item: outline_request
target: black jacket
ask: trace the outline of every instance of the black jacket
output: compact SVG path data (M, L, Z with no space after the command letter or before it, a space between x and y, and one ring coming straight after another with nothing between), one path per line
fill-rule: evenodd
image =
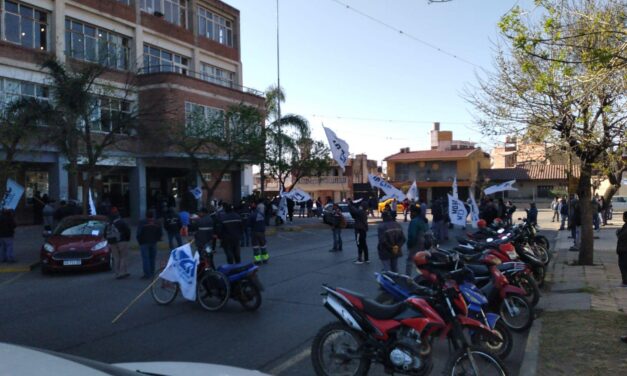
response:
M115 225L117 229L120 234L120 241L123 242L127 242L131 240L131 230L129 225L122 218L118 218L113 220L113 225Z
M10 212L4 211L0 213L0 238L10 238L14 237L15 232L16 224L14 217Z
M355 221L354 226L355 230L361 230L368 231L367 212L359 206L353 204L349 204L349 211L351 215Z
M402 252L401 249L406 240L404 233L400 224L392 220L384 221L378 226L378 252L380 260L386 260L402 256ZM394 246L398 247L396 253L393 251Z
M219 218L218 226L219 230L217 235L222 239L228 241L239 241L243 232L243 223L241 218L239 214L232 211L226 213Z
M202 249L210 242L212 242L212 246L216 246L213 242L214 238L215 224L215 216L207 214L196 221L190 226L190 230L195 231L195 239L196 245L198 249Z
M157 243L161 240L163 233L161 227L159 223L153 219L149 220L145 219L139 222L136 237L137 240L140 245L151 244Z

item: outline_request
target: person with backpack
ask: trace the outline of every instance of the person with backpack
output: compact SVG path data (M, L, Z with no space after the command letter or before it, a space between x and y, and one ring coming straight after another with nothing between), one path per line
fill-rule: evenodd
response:
M421 215L421 209L414 205L410 209L410 222L408 226L407 255L405 273L406 275L411 276L414 265L413 258L416 252L423 251L425 248L425 235L428 230L428 225Z
M121 217L117 208L113 206L110 210L109 218L109 222L106 233L106 238L112 250L113 264L113 268L116 279L121 279L131 276L128 272L128 243L131 238L131 230L129 226Z
M177 242L177 248L183 245L181 234L182 223L180 217L176 212L173 207L169 207L165 215L164 222L163 226L167 233L168 239L168 243L171 250L175 248L174 243L175 238Z
M382 215L383 222L378 226L378 254L381 261L384 271L388 271L398 272L398 258L402 256L402 251L401 249L406 240L401 225L395 221L389 212L383 212Z
M346 221L337 203L333 203L332 209L332 213L331 217L330 222L332 228L333 240L333 248L328 252L337 252L342 251L342 245L341 230L346 227Z

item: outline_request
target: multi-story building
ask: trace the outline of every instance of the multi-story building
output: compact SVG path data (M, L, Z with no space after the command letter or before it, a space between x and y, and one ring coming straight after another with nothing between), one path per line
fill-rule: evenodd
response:
M104 64L108 69L101 79L114 86L122 87L131 75L136 83L130 95L121 100L113 94L111 98L102 98L97 105L96 114L101 119L107 119L107 113L112 111L151 110L159 106L171 118L150 120L154 122L175 120L184 125L187 114L200 112L207 116L222 111L230 105L242 103L262 107L264 103L260 93L243 87L240 48L240 15L238 10L218 0L0 0L0 101L5 103L17 96L34 96L45 100L49 99L48 78L39 65L45 56L51 54L70 65L85 62ZM136 136L128 136L133 147L122 150L111 150L99 164L101 168L94 193L101 198L107 197L111 202L136 218L143 216L158 195L177 196L199 183L185 156L154 143L149 144ZM23 222L31 204L30 197L38 191L58 200L68 197L68 183L65 157L49 144L35 149L22 148L17 157L22 169L15 178L26 186L26 196L18 208ZM215 199L235 200L252 190L252 171L250 166L242 165L229 172L214 194ZM141 124L149 133L151 124ZM45 128L41 128L41 139L45 138ZM206 177L211 178L212 171L208 169Z
M406 191L415 180L419 191L420 200L431 200L439 197L443 197L452 190L453 179L457 178L459 198L466 199L468 195L468 188L477 185L479 170L489 168L490 164L489 155L469 142L454 140L452 131L440 131L440 124L436 122L431 133L431 150L410 151L408 147L401 149L399 153L389 156L384 159L387 163L387 175L392 184Z

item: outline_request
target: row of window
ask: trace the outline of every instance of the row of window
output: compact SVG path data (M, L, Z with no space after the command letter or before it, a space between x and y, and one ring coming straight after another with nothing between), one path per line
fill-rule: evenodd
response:
M76 59L86 61L97 63L113 68L124 70L129 69L130 43L130 39L101 28L96 27L71 19L66 19L65 24L65 31L66 55L70 56Z

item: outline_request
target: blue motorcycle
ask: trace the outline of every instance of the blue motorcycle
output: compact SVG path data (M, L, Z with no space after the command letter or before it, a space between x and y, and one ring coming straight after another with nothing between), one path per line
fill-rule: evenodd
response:
M488 299L473 283L465 282L458 285L468 307L468 317L475 319L487 325L501 336L502 341L481 338L480 334L476 333L471 333L471 338L474 343L485 348L503 359L507 357L511 351L513 343L511 332L507 326L500 319L499 315L492 313L486 313L482 308L488 304ZM434 294L433 290L428 287L419 284L409 276L392 272L386 271L381 273L375 273L376 278L379 285L383 291L376 299L379 303L391 303L403 301L412 296L418 296L432 303L432 298Z

